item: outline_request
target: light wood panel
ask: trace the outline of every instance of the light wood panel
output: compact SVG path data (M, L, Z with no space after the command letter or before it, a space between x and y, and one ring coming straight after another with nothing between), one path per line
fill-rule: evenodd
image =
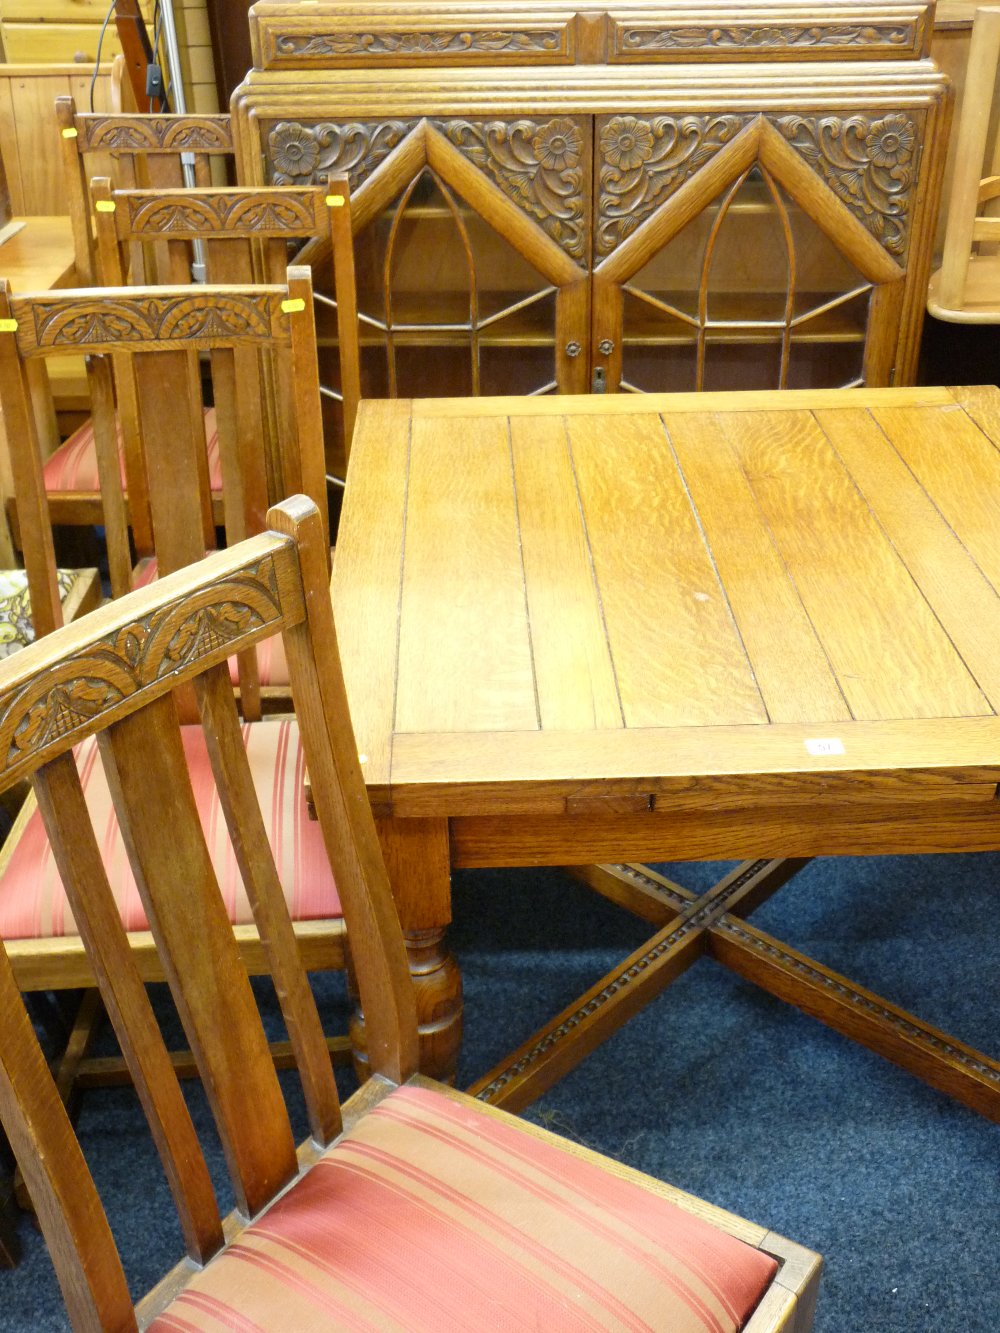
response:
M668 447L662 424L655 415L624 419L616 430L614 451L609 450L606 430L598 418L567 418L570 443L627 726L642 726L767 721L767 715L711 558ZM664 625L670 626L671 650L662 651Z
M445 432L432 421L414 422L411 434L404 563L400 614L395 726L398 731L490 730L501 724L515 731L538 727L523 570L520 556L509 432L504 422L477 423L475 430L453 422Z
M510 423L522 559L524 564L529 619L542 631L533 637L533 659L541 727L558 729L615 728L624 724L602 606L592 564L564 421L558 418L520 418Z
M964 716L992 711L852 481L812 416L762 413L720 418L752 486L764 517L826 650L853 715L860 719Z

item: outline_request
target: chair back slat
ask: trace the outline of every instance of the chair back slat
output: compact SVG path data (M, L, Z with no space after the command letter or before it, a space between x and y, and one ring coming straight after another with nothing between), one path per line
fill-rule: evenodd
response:
M322 1145L331 1142L342 1129L340 1107L324 1033L298 950L293 928L269 844L263 816L257 801L227 668L223 665L199 676L195 683L199 707L220 800L240 872L264 948L303 1087L313 1138Z
M56 865L100 990L145 1113L171 1189L189 1256L197 1262L205 1263L223 1244L222 1226L210 1177L184 1097L132 953L90 820L76 764L71 756L63 753L35 774L33 785Z
M295 1146L282 1094L246 972L227 915L199 818L172 699L158 699L99 733L99 742L123 838L164 970L215 1117L240 1210L255 1215L296 1172Z
M73 1328L98 1333L111 1327L124 1333L137 1326L125 1276L101 1202L65 1109L35 1035L5 951L0 946L0 1006L4 1015L0 1059L0 1119L18 1163L44 1233Z
M112 365L111 358L106 355L88 358L88 377L91 393L91 413L100 486L104 498L103 513L112 595L119 596L130 590L132 585L132 560L129 540L128 515L120 481L120 467Z

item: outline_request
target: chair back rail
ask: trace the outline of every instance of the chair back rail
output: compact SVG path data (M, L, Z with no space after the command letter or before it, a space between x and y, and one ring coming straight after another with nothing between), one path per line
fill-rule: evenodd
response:
M193 242L200 245L208 283L286 282L290 242L326 241L332 254L337 302L337 328L341 391L324 388L323 393L342 402L344 440L349 447L360 397L360 357L349 184L346 176L333 175L326 186L159 190L113 189L110 179L97 177L91 183L99 266L102 282L113 287L134 280L137 267L146 282L182 283L190 281L195 257ZM280 385L290 371L279 350L265 373Z
M31 776L55 856L172 1187L191 1257L203 1263L221 1244L220 1219L191 1122L113 903L72 755L73 746L96 735L137 886L222 1139L239 1209L246 1217L258 1213L298 1171L287 1115L259 1016L208 855L188 776L172 694L180 685L195 690L225 816L299 1061L316 1142L328 1144L340 1129L340 1112L315 1003L304 974L250 779L225 659L278 632L284 635L316 808L351 933L358 986L367 1018L373 1071L397 1083L415 1073L417 1046L414 1005L405 952L351 731L328 592L325 527L315 505L298 496L267 515L273 529L129 595L21 652L0 671L0 787ZM92 1181L25 1014L6 954L0 949L0 1000L7 1015L0 1067L0 1109L36 1205L75 1327L135 1327L127 1287Z
M97 281L96 251L87 185L92 176L112 174L117 186L180 189L187 184L184 172L185 159L192 165L195 185L203 188L212 185L212 158L230 163L235 155L229 115L185 115L78 113L72 96L56 98L56 115L60 132L68 206L73 230L77 271L80 283L87 284Z

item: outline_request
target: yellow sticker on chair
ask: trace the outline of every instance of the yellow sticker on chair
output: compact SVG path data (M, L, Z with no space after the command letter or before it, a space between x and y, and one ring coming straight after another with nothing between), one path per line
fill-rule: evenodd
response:
M11 318L7 319L0 319L0 332L5 333L9 332L12 333L17 331L18 327L18 321L14 319Z
M97 212L106 213L113 213L116 209L116 202L112 200L97 200L94 205Z
M78 130L74 127L69 127L67 128L63 128L61 132L62 137L66 139L70 139L78 137Z
M325 197L325 202L328 207L335 208L343 207L345 203L345 199L343 195L329 195Z
M280 309L284 313L297 313L305 310L305 302L303 298L291 298L282 300Z

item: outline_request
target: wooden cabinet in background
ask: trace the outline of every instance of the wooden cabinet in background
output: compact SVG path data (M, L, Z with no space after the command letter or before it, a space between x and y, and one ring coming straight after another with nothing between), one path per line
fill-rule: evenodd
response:
M758 388L911 382L914 373L950 103L946 81L924 54L928 33L923 5L898 6L897 24L871 25L868 50L853 32L809 44L790 27L739 48L690 53L719 34L686 8L684 41L669 21L669 4L634 6L627 14L579 15L569 5L505 7L502 30L473 5L404 25L396 8L283 4L258 4L252 14L256 67L233 99L240 169L249 181L298 183L346 170L352 183L367 395Z

